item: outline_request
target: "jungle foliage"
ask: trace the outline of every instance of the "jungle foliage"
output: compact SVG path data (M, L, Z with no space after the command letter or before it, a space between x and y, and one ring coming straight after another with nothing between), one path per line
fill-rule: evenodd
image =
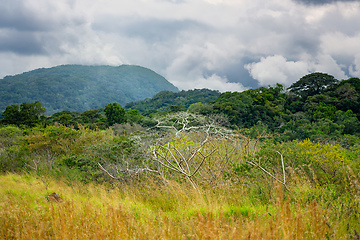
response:
M138 110L141 114L146 115L159 111L178 111L174 109L183 110L188 109L190 105L195 104L206 104L212 101L214 101L219 97L220 93L219 91L206 89L195 89L193 90L184 91L176 92L166 91L162 91L156 94L151 98L146 99L141 101L132 102L125 104L125 109L134 109Z

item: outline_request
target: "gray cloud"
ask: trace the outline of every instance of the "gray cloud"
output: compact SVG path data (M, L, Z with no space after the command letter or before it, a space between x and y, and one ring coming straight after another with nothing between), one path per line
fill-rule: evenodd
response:
M185 0L160 0L158 1L166 2L175 3L176 4L185 3Z
M339 2L356 2L360 0L294 0L297 2L308 5L321 5L334 3Z
M67 10L70 12L69 15L61 13L61 16L57 16L58 9L56 9L57 5L53 3L44 1L40 2L33 1L15 0L2 0L1 6L0 23L0 28L15 29L19 31L47 31L56 30L60 28L63 28L69 25L74 25L83 24L85 21L81 16L71 15L71 11L74 1L69 0L65 2L65 6L63 10ZM38 4L31 4L36 3Z
M139 38L143 39L147 42L151 42L166 41L175 37L182 32L200 32L209 31L211 27L199 22L193 20L187 19L182 20L164 19L153 18L145 19L138 17L117 18L101 17L100 20L96 21L92 26L94 30L97 30L109 32L116 32L119 34L124 35L131 38Z
M0 34L0 51L7 52L11 52L22 55L44 54L46 51L44 48L43 44L39 38L38 39L35 33L29 32L7 31Z
M118 65L124 63L141 65L150 68L163 75L181 89L207 87L223 91L232 90L242 90L277 83L291 84L303 75L313 71L324 71L339 78L360 75L360 5L358 1L309 1L295 0L291 1L259 0L188 0L134 0L130 1L74 0L51 1L45 0L4 0L0 17L0 77L37 68L69 63Z
M0 24L0 51L22 55L49 55L53 54L64 53L61 46L64 41L69 41L64 45L72 44L69 40L71 39L71 34L66 33L67 29L75 29L86 22L83 16L78 16L71 12L74 5L75 0L66 0L60 5L53 2L49 2L41 0L37 1L11 0L4 0L1 5ZM56 8L61 6L61 10ZM71 42L76 42L76 40Z
M38 31L49 30L52 26L51 24L41 21L36 13L37 12L32 12L23 5L23 1L18 0L12 1L14 0L4 0L1 5L0 24L0 28L5 28L16 29L22 31Z

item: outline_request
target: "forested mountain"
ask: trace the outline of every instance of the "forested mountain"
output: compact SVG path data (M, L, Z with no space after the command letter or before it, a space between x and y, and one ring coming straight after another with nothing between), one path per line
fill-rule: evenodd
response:
M166 90L176 92L179 90L163 77L149 69L143 67L131 65L122 65L117 67L109 66L64 65L51 68L45 68L39 69L13 76L7 76L0 80L0 113L8 106L14 104L20 104L24 102L31 102L38 101L42 103L47 110L46 114L48 115L65 110L82 112L86 110L102 108L107 104L115 102L124 105L129 102L140 100L151 97L158 92Z
M219 91L206 89L196 89L192 90L184 91L177 92L163 91L156 94L151 99L147 99L140 101L133 102L126 104L125 109L137 109L140 113L145 114L150 113L154 110L159 111L166 111L170 110L170 106L175 107L175 106L186 109L192 104L198 103L205 104L215 100L219 97L220 93Z

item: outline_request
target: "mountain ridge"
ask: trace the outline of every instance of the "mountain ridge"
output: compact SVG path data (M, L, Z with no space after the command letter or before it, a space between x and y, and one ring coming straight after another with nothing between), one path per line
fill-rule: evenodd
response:
M124 105L129 102L141 100L151 97L157 93L164 90L176 92L180 91L176 87L163 77L150 69L136 65L122 65L118 66L98 65L61 65L49 68L41 68L11 76L6 76L0 80L0 111L3 112L6 106L28 102L41 101L47 110L46 115L50 115L56 112L67 110L81 112L87 110L104 107L107 104L115 102Z

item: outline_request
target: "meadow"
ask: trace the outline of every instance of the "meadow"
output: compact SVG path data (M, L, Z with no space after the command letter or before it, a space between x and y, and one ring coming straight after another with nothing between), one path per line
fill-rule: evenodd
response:
M357 145L347 148L335 144L314 142L309 140L299 141L275 142L270 136L260 135L254 138L243 135L232 136L220 134L194 133L167 134L155 145L145 148L149 141L131 141L123 136L116 136L112 130L105 131L82 129L76 131L62 126L53 126L26 134L16 134L18 130L13 127L3 143L0 158L4 172L0 175L0 239L7 239L360 239L360 198L359 151ZM62 201L51 201L46 197L54 191L61 196Z

